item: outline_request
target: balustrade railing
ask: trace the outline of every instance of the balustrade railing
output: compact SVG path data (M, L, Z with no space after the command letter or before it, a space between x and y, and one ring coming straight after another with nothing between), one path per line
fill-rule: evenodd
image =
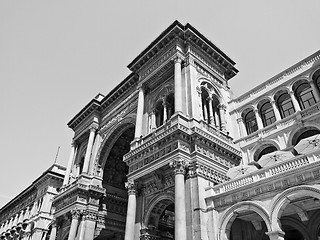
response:
M285 160L276 164L256 171L233 180L227 181L229 182L222 183L216 186L212 186L213 194L215 195L227 192L241 187L246 186L259 181L266 181L270 178L278 175L287 173L291 171L308 165L314 163L320 164L320 150L315 151L304 155L300 155L293 158L289 160Z

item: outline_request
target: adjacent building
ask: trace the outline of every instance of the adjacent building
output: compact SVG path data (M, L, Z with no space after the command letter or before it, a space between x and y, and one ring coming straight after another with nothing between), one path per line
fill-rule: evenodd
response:
M305 153L296 151L295 146L304 139L313 137L315 142L320 131L319 108L320 90L320 50L237 98L232 98L228 82L238 74L234 61L192 26L175 21L127 66L133 72L107 95L98 94L67 124L74 132L69 160L62 183L55 185L58 192L50 192L54 198L41 235L30 235L30 239L101 240L123 239L127 240L150 239L202 240L229 239L234 240L257 239L318 239L320 235L320 151L317 146ZM37 226L36 221L22 216L26 205L30 208L35 204L26 204L16 211L5 210L18 205L13 201L0 210L10 212L0 221L2 237L14 237L27 229ZM292 156L230 180L226 173L237 166L249 167L269 154L283 150ZM31 202L39 202L35 196ZM24 225L17 230L20 223Z

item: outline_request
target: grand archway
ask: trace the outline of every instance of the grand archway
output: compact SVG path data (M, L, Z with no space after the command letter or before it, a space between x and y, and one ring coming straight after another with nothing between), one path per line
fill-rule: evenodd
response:
M150 235L156 239L163 240L174 240L174 224L175 220L174 211L174 204L173 199L167 198L163 198L155 202L151 205L146 217L145 226L141 231L141 239L144 240L149 239Z
M95 240L116 240L124 238L125 226L127 209L128 195L125 186L125 182L127 181L128 167L123 161L123 156L130 151L130 144L134 138L134 125L128 123L115 129L105 142L101 152L103 153L100 157L100 163L102 163L103 175L102 186L106 189L106 193L100 203L100 211L107 213L105 217L105 223L98 236Z

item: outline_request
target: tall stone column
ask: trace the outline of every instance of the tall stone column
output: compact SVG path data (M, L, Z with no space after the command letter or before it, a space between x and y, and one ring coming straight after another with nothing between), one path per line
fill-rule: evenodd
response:
M98 127L97 124L92 124L89 129L90 129L90 133L87 147L85 156L84 163L82 171L84 173L88 173L90 159L93 145L94 141L95 133Z
M271 104L275 115L276 121L277 121L281 120L281 116L279 111L276 105L274 100L270 101Z
M320 98L318 90L315 85L313 81L311 79L309 82L311 88L316 101L317 102L319 102Z
M133 181L129 181L125 184L128 191L128 198L127 215L126 219L125 238L123 239L128 240L133 240L134 238L135 233L134 229L135 225L136 209L136 186L134 182Z
M186 240L186 217L185 196L185 183L184 179L185 173L185 168L189 165L186 161L181 159L177 159L170 162L170 167L174 168L175 180L175 239L184 240Z
M144 90L142 85L141 84L138 88L139 91L138 96L138 100L137 111L136 118L135 135L135 139L139 139L142 134L143 119L144 103Z
M56 239L57 231L56 221L53 221L52 225L51 226L51 231L49 240L55 240Z
M203 104L203 112L204 112L203 116L203 120L207 122L208 119L207 106L205 101Z
M215 125L214 122L213 109L212 100L213 102L212 97L209 96L208 98L209 106L209 119L210 125L214 126Z
M165 123L167 119L167 104L164 100L163 103L163 111L164 109L163 114L163 123Z
M81 210L77 209L73 209L72 211L71 209L71 213L72 219L71 224L69 232L68 240L75 240L76 235L78 226L79 218L80 218Z
M279 230L275 231L269 232L264 233L269 236L270 240L284 240L284 237L285 233L283 231Z
M222 131L226 131L226 120L225 116L226 112L226 106L222 104L219 104L218 109L219 107L220 113L220 126Z
M157 126L156 128L156 121L155 110L153 110L151 114L151 130L152 132L156 130Z
M71 170L72 165L74 160L75 152L75 143L76 142L72 141L71 146L71 150L69 158L67 167L63 183L63 186L67 185L69 181L69 178Z
M182 113L182 83L181 66L182 62L181 58L177 57L174 60L174 81L175 107L175 112L178 113L178 112Z
M216 128L218 128L219 130L220 126L220 122L218 113L218 109L216 108L214 108L215 123Z
M289 91L290 96L294 107L296 112L299 111L301 111L301 109L297 100L294 95L294 92L293 91Z
M257 108L255 106L254 111L258 127L258 129L263 129L264 128L261 117Z

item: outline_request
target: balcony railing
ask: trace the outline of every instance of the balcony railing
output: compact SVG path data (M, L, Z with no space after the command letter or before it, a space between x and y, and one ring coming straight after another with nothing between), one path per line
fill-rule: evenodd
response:
M299 168L312 164L320 164L320 148L319 150L309 153L305 155L300 155L288 160L283 161L271 166L261 169L244 176L209 188L207 193L212 196L228 192L241 187L247 186L253 183L261 181L268 181L268 179L277 175L288 173Z

